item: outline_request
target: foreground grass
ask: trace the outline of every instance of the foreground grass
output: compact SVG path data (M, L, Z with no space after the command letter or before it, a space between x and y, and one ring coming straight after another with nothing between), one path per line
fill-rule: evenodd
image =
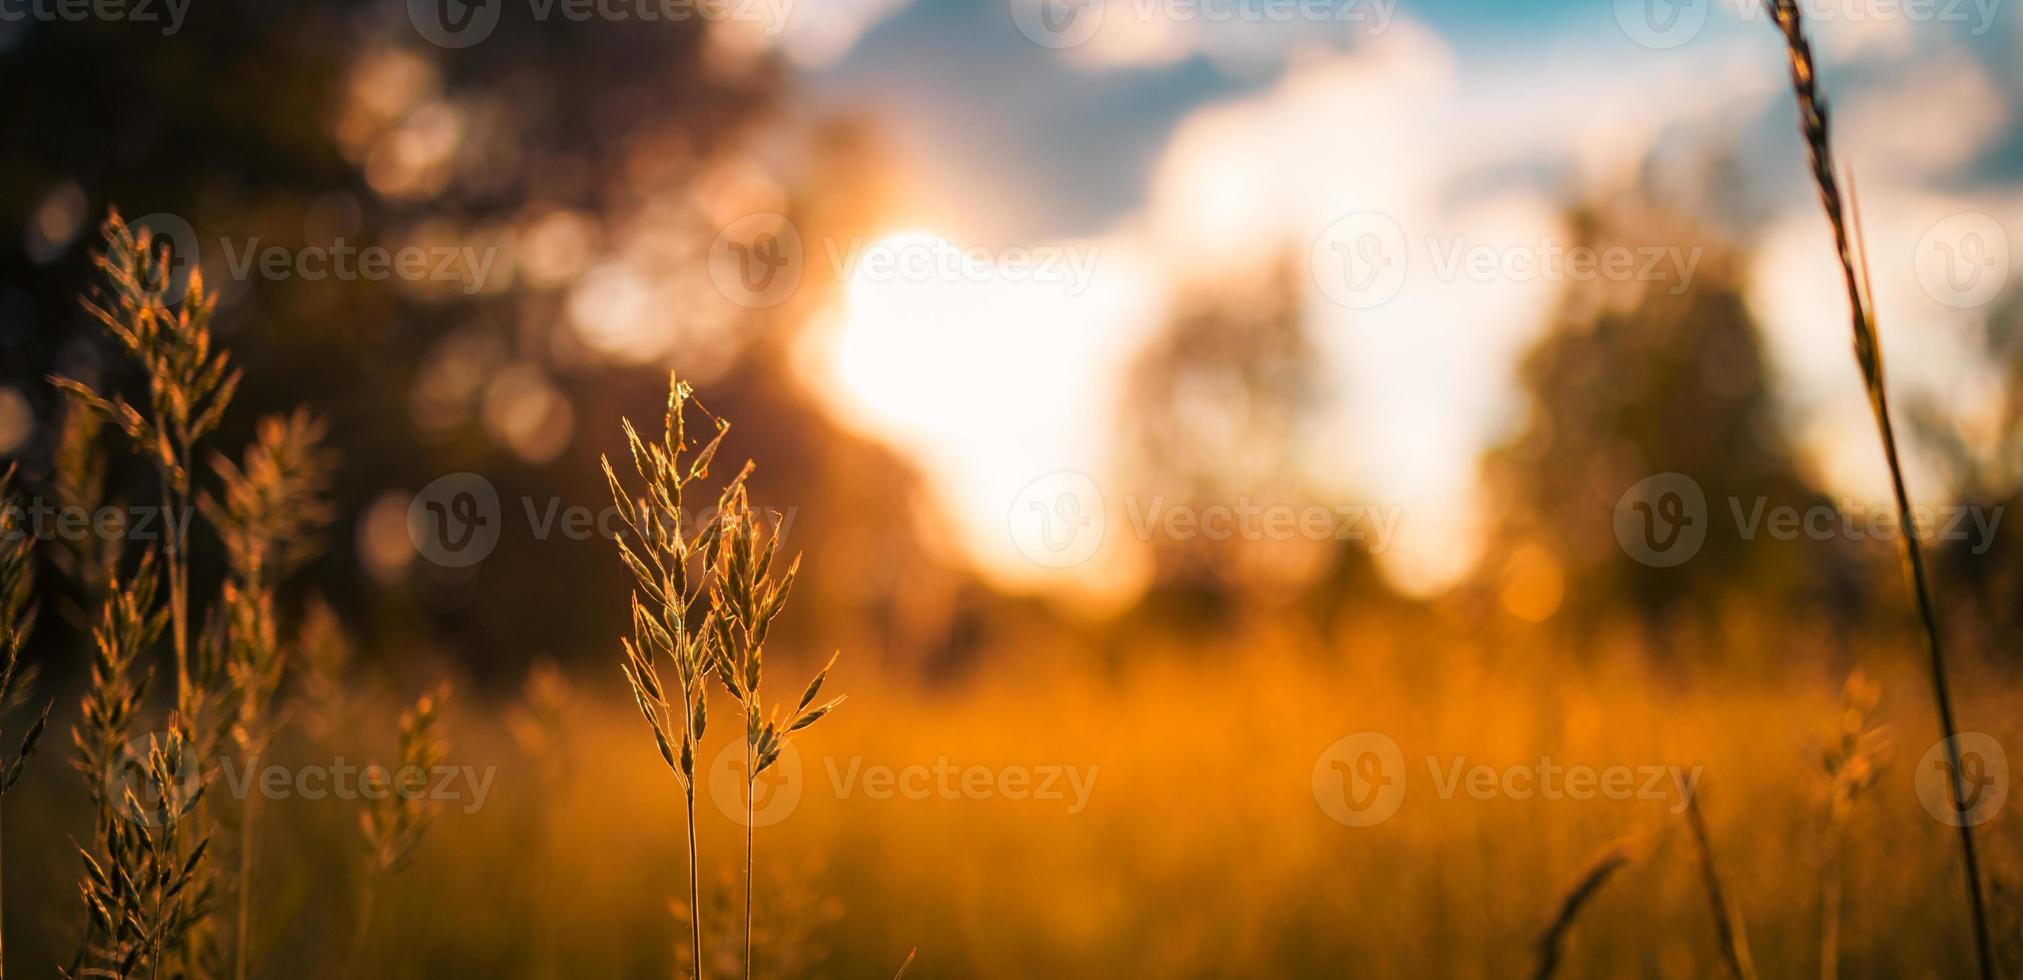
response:
M1639 852L1589 903L1567 937L1565 975L1700 976L1718 968L1715 932L1676 800L1440 799L1425 758L1495 766L1704 764L1701 804L1763 976L1817 975L1826 788L1818 763L1839 715L1827 671L1739 683L1641 669L1575 670L1544 649L1258 635L1234 649L1182 659L1147 650L1137 667L1094 669L1069 656L1029 657L954 689L920 691L862 674L843 676L867 709L840 715L821 748L802 756L801 804L766 833L760 879L802 883L759 909L757 975L888 975L916 944L921 951L908 976L1408 975L1501 976L1527 972L1537 937L1599 848L1629 836ZM475 814L447 805L436 848L381 897L369 959L383 976L672 976L688 931L668 909L685 871L682 836L668 832L676 789L651 773L624 693L598 676L594 686L560 694L563 722L542 751L522 751L509 731L527 720L497 706L461 704L457 763L500 766L490 797ZM1879 652L1868 666L1885 686L1879 717L1900 733L1896 756L1847 825L1841 956L1845 975L1965 975L1974 968L1958 906L1951 830L1925 814L1910 781L1932 726L1916 673ZM352 832L350 808L289 799L271 805L277 963L313 977L322 935L347 914L339 855ZM1394 817L1374 827L1344 827L1322 814L1310 782L1317 755L1344 734L1385 731L1406 755L1407 797ZM1064 780L1061 799L999 799L997 788L915 800L862 782L872 767L934 766L940 759L1000 775L1009 767L1078 766L1088 788L1083 807ZM1999 936L2015 936L2019 837L2012 812L1984 826ZM1979 718L2002 719L1996 738L2014 745L2023 723L2001 709L2017 692L1971 672L1960 685ZM735 866L743 831L721 809L699 805L705 866ZM736 950L735 914L719 914L711 950ZM704 896L721 913L736 909L733 881ZM47 822L24 817L23 839L49 837ZM29 801L61 787L23 783Z

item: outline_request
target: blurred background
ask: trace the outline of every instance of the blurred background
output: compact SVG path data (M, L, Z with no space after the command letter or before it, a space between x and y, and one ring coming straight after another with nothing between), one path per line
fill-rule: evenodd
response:
M1704 766L1697 799L1763 975L1813 973L1834 953L1848 975L1968 976L1973 965L1953 833L1921 799L1919 759L1938 737L1873 421L1849 348L1844 291L1803 153L1779 38L1742 0L1189 2L1175 0L231 1L86 6L0 2L0 443L30 498L53 497L67 411L50 373L131 392L142 376L82 308L109 208L166 237L219 297L214 330L246 378L212 448L237 454L261 416L304 406L328 422L337 459L322 552L281 590L281 629L342 647L341 709L290 673L278 760L390 755L399 706L447 680L450 761L496 772L483 806L447 805L409 868L383 888L356 970L374 976L674 976L689 968L681 801L617 672L630 580L609 539L599 454L625 455L621 415L657 430L670 369L693 383L804 568L769 649L784 692L841 650L830 684L852 700L798 740L785 815L757 829L761 976L888 976L917 947L908 976L1510 975L1598 850L1626 839L1636 857L1595 896L1567 943L1569 974L1702 976L1719 968L1717 936L1677 797L1579 800L1440 792L1449 765ZM1929 544L1964 727L2014 745L2023 544L2009 511L2023 489L2023 328L2008 233L2023 225L2022 25L2005 5L1807 3L1858 199L1911 490L1940 531ZM70 840L89 826L83 777L63 763L87 670L88 595L48 544L31 653L54 732L6 802L6 946L19 972L67 963L81 924ZM253 975L339 976L358 917L355 806L288 798L264 818ZM1402 752L1403 807L1372 826L1350 825L1323 786L1334 745L1377 732ZM701 811L714 976L736 972L741 799ZM1079 774L1087 793L879 792L860 773L942 765ZM2023 970L2023 838L2001 807L1981 828L1999 960ZM490 503L474 552L449 546L429 507L473 489ZM1837 746L1878 725L1897 743L1852 804ZM107 436L111 498L151 500L154 472ZM224 575L222 550L200 534L191 551L200 596Z

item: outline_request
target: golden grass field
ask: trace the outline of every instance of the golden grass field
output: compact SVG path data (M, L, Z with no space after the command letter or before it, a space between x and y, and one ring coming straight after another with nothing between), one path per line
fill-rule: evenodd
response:
M790 975L883 976L918 947L909 977L1529 975L1539 934L1594 854L1623 837L1636 841L1634 860L1605 884L1569 934L1565 975L1697 977L1719 970L1715 931L1676 795L1663 800L1440 799L1423 756L1503 767L1552 760L1600 767L1699 763L1710 838L1763 977L1817 975L1827 786L1817 761L1840 725L1839 676L1797 665L1743 685L1630 668L1572 669L1520 632L1479 650L1365 631L1329 638L1264 626L1225 647L1105 669L1064 650L935 691L885 682L844 662L833 682L853 693L849 708L802 745L802 801L782 821L758 830L760 976L778 954L797 966ZM560 739L531 754L513 705L462 703L452 712L453 763L499 766L491 797L476 814L449 805L416 863L385 893L369 953L372 975L667 976L684 959L686 931L670 909L685 889L679 797L613 676L589 676L555 701L570 721ZM1928 817L1911 785L1911 766L1935 738L1921 683L1893 645L1860 654L1885 693L1876 718L1896 729L1897 752L1855 807L1846 836L1842 967L1846 976L1950 976L1971 971L1951 829ZM1064 801L838 796L827 762L931 766L942 756L959 765L1097 767L1083 812ZM278 862L270 887L298 903L284 929L307 957L322 933L348 934L342 853L354 831L340 810L291 802L277 807L269 852L313 857ZM1408 794L1393 818L1370 828L1338 825L1315 802L1310 769L1330 742L1360 730L1389 733L1407 756ZM2016 956L2019 837L2007 814L1982 828L2005 956ZM705 866L725 869L713 914L731 943L739 824L705 804L700 825ZM1959 684L1970 725L2007 742L2019 734L2012 689L1972 674Z
M108 210L79 316L98 333L47 356L48 419L9 385L20 459L0 475L0 939L17 975L160 980L486 977L903 978L1540 977L2023 977L2023 838L2000 745L2023 746L2012 612L2019 568L1997 526L2023 481L2002 455L2023 445L2023 359L1977 424L1948 431L1921 401L1892 412L1867 243L1797 4L1769 0L1811 185L1822 205L1839 360L1886 503L1831 496L1815 433L1787 432L1750 294L1748 248L1715 234L1705 278L1567 287L1551 324L1514 364L1525 399L1473 462L1484 500L1451 580L1425 592L1372 542L1331 531L1192 534L1255 490L1299 497L1327 524L1314 456L1331 451L1295 258L1270 285L1178 311L1121 382L1117 493L1146 488L1185 525L1144 522L1117 549L1056 563L1019 540L1022 502L1041 522L1103 516L1020 492L1003 527L1034 568L1000 568L930 503L932 476L820 398L783 334L722 356L702 383L670 374L665 402L628 399L647 357L564 394L527 355L474 342L445 372L482 410L345 475L334 446L390 413L365 395L259 417L263 363L237 355L244 282L181 281L154 231ZM1668 551L1653 538L1661 508L1704 484L1728 503L1834 520ZM202 517L178 532L23 535L21 501L118 514L138 490L145 507ZM1588 251L1637 226L1700 235L1672 202L1599 197L1566 215ZM605 534L499 536L515 505L571 502L609 490ZM1972 515L1981 540L1871 532L1925 503ZM419 59L388 55L365 102L410 100L438 81ZM427 196L448 173L374 154L381 191ZM751 242L715 236L773 276L789 218L766 211ZM587 222L551 214L541 251L589 253ZM590 272L630 307L650 305L615 265ZM480 476L484 427L519 457ZM444 543L456 531L492 534L472 558ZM917 381L907 363L857 364L872 377ZM442 409L419 369L412 414ZM78 237L43 230L50 265ZM718 193L787 195L759 179ZM399 486L415 466L436 474L422 491ZM1649 549L1624 535L1639 513ZM704 391L745 429L701 406Z

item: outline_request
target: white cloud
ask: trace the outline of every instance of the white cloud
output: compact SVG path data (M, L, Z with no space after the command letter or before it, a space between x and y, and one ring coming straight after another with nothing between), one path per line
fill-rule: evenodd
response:
M1116 388L1132 353L1157 325L1172 292L1187 280L1255 275L1288 246L1302 257L1342 217L1376 211L1400 230L1403 281L1385 301L1360 310L1335 304L1317 278L1307 291L1313 331L1343 401L1326 451L1302 447L1340 494L1362 503L1403 505L1406 513L1382 562L1401 585L1430 591L1468 570L1480 514L1476 470L1481 452L1508 432L1520 400L1513 367L1553 312L1564 281L1546 273L1471 275L1445 266L1457 254L1537 263L1569 239L1561 220L1568 186L1593 195L1631 179L1658 147L1676 140L1700 160L1723 148L1736 127L1789 100L1783 67L1760 38L1708 36L1687 51L1489 67L1461 62L1446 41L1425 27L1403 19L1350 51L1300 50L1264 91L1199 108L1179 123L1151 172L1145 209L1090 246L1104 254L1088 297L977 287L854 288L815 361L818 377L842 382L848 418L920 459L979 562L1009 578L1044 582L1050 573L1020 560L1006 534L1006 509L1031 480L1062 468L1101 475ZM1984 72L1939 56L1906 62L1916 96L1851 99L1839 131L1851 154L1893 161L1861 186L1876 249L1876 288L1897 383L1968 401L1983 397L1986 384L1964 368L1973 313L1937 307L1917 283L1914 250L1935 221L1962 210L1986 212L2007 228L2023 228L2023 198L1959 199L1923 187L1986 147L2007 115ZM1807 191L1777 201L1751 279L1750 305L1765 324L1775 365L1792 381L1798 424L1830 454L1868 424L1847 352L1845 313L1817 200ZM1169 61L1197 43L1161 24L1091 46L1120 63ZM1112 549L1054 580L1122 588L1130 560ZM1881 51L1897 34L1878 29L1821 50Z
M753 8L764 12L757 18L731 18L718 24L733 31L725 40L742 51L778 47L797 68L816 71L835 64L848 54L866 32L904 9L912 0L766 0Z
M1775 219L1753 257L1749 305L1761 328L1796 429L1809 437L1811 455L1832 490L1882 500L1889 493L1867 402L1852 354L1850 314L1827 220L1815 201L1806 201ZM2023 228L2023 194L1956 197L1904 183L1861 184L1862 219L1870 249L1869 266L1890 391L1899 420L1915 398L1967 420L1993 402L1999 392L1998 366L1984 363L1975 340L1986 305L1958 308L1944 300L1955 297L1929 263L1939 243L1930 235L1936 228L1943 239L1952 215L1986 215L2003 228ZM1925 471L1914 482L1923 498L1946 492ZM1987 268L1975 274L1993 276L2013 274Z
M1096 21L1087 38L1061 50L1067 63L1086 70L1107 71L1164 67L1200 55L1231 76L1255 76L1273 71L1298 51L1348 48L1383 35L1397 22L1398 0L1085 0L1078 15Z
M1918 63L1887 83L1858 91L1836 119L1837 133L1845 142L1847 159L1869 177L1887 174L1913 181L1950 175L1985 151L2001 136L2010 114L2004 94L1981 64L1962 54L1936 56Z
M1619 182L1668 128L1715 117L1734 102L1762 95L1772 71L1701 74L1743 53L1734 46L1709 46L1695 62L1657 58L1640 65L1571 64L1494 78L1464 77L1449 45L1423 26L1405 20L1355 52L1298 58L1274 87L1255 96L1201 110L1182 122L1156 170L1146 224L1171 266L1198 275L1227 274L1287 243L1302 251L1342 217L1377 211L1401 232L1404 277L1394 296L1365 309L1332 303L1318 282L1309 292L1311 323L1344 399L1329 479L1345 495L1407 507L1394 544L1382 557L1386 569L1408 589L1434 589L1468 570L1477 520L1476 459L1505 432L1519 400L1511 370L1521 352L1543 330L1566 278L1547 267L1569 240L1554 189L1527 175L1543 163L1571 167L1590 188ZM1497 272L1472 275L1457 257L1494 262Z

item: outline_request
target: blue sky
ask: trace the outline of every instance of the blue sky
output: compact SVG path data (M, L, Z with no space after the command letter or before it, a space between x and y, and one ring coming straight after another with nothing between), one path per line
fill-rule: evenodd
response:
M1053 246L1100 254L1092 289L1076 293L865 289L862 307L838 311L831 363L857 403L846 415L921 461L952 515L978 542L1003 541L1005 508L1033 481L1064 470L1102 480L1104 446L1088 432L1135 348L1157 327L1169 300L1192 279L1254 275L1247 258L1283 245L1320 247L1343 218L1376 211L1403 230L1415 270L1395 298L1370 309L1332 303L1317 264L1305 308L1343 402L1325 446L1304 447L1320 481L1358 502L1407 507L1397 573L1415 587L1450 579L1474 559L1458 546L1478 508L1475 459L1512 428L1521 404L1511 367L1544 327L1562 284L1536 274L1485 283L1428 276L1429 251L1460 244L1508 257L1563 240L1566 205L1671 170L1672 207L1735 215L1752 252L1750 305L1762 321L1791 424L1828 487L1864 496L1878 489L1865 407L1840 358L1846 326L1821 215L1806 177L1779 38L1748 0L1397 3L1384 30L1337 24L1236 25L1162 13L1194 0L1108 0L1093 40L1061 50L1033 42L1007 6L1058 0L825 0L874 22L839 59L806 67L797 88L811 105L870 117L891 143L914 203L900 227L978 247ZM1876 255L1878 296L1900 386L1929 393L1970 421L1989 392L1972 345L1993 298L1949 305L1929 279L1935 233L1957 234L1962 213L1999 235L2023 222L2015 19L1991 0L1938 0L1937 17L1906 14L1896 0L1807 0L1847 159L1857 166ZM999 418L992 406L1044 388L1054 414ZM891 393L926 371L946 380L941 401ZM1725 185L1705 188L1704 165L1728 155L1740 168ZM938 352L932 364L908 361L926 341ZM1098 577L1129 577L1097 558Z
M869 28L841 61L805 74L805 92L814 103L879 111L888 132L905 151L969 173L1020 220L991 233L1016 236L1089 234L1141 205L1147 171L1179 121L1200 106L1269 87L1280 66L1273 63L1249 72L1228 70L1197 54L1170 64L1097 71L1067 65L1059 52L1033 43L1017 31L1004 0L915 0ZM1665 51L1641 47L1624 32L1610 0L1549 0L1534 2L1396 0L1396 12L1435 31L1454 51L1463 85L1495 86L1539 71L1574 64L1608 67L1690 59L1713 44L1742 37L1774 60L1777 42L1765 22L1743 23L1734 11L1749 0L1687 0L1682 9L1701 8L1706 24L1690 42ZM2013 64L2015 33L2005 15L1993 30L1974 38L1971 22L1921 24L1927 42L1956 40L1998 69ZM1307 24L1285 31L1292 43L1346 49L1368 40L1350 26ZM2023 132L1983 162L1983 175L2023 173ZM1653 90L1648 97L1665 100L1671 93ZM1832 33L1838 25L1822 23L1816 29ZM1350 7L1376 0L1344 0Z

